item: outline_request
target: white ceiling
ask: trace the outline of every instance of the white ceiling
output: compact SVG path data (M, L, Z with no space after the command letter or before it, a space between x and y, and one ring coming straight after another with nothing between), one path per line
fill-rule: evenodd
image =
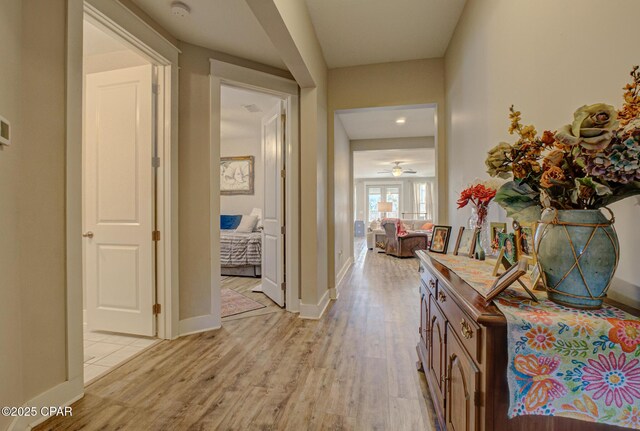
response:
M221 93L221 139L261 139L261 126L262 118L268 114L279 102L278 98L264 93L227 86L223 86ZM245 105L254 105L261 111L257 112L250 112L242 106Z
M353 153L354 178L384 178L393 179L398 178L427 177L431 177L435 176L435 149L401 149L387 150L365 151L357 151ZM390 170L396 161L402 162L400 166L406 169L412 169L417 171L417 174L404 174L400 177L394 177L389 173L377 173L383 170Z
M420 108L403 109L385 108L362 109L340 112L338 115L350 139L402 138L431 136L435 136L435 109L430 107ZM405 124L399 124L395 122L400 118L405 118Z
M443 57L462 11L466 0L305 0L322 49L329 68L426 58L436 58Z
M179 40L279 68L287 69L261 26L244 0L180 0L191 8L191 13L183 18L175 16L171 13L170 5L174 0L132 0L163 27Z

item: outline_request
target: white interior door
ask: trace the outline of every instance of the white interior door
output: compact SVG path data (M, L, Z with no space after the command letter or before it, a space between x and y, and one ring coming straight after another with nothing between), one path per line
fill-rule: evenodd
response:
M86 75L84 162L84 265L87 301L87 323L90 329L153 336L155 332L155 319L152 308L155 301L154 276L154 252L152 233L154 228L153 175L152 167L153 145L153 73L151 64L137 67Z
M264 176L263 240L262 245L262 285L264 293L281 307L285 306L284 276L284 203L284 179L281 173L283 169L283 141L284 119L282 103L279 103L277 107L268 115L262 121Z

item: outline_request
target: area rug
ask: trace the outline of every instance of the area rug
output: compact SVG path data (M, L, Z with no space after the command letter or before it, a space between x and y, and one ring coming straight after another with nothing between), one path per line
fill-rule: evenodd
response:
M230 289L221 289L222 309L222 318L243 313L263 308L267 307L266 306Z

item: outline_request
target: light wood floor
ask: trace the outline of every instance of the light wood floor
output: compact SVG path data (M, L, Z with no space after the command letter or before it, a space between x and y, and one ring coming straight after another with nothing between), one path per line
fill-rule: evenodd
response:
M86 388L86 396L73 405L73 418L53 418L35 429L42 430L418 430L435 430L424 376L415 369L419 314L417 262L413 259L402 260L367 251L360 241L355 265L345 278L338 298L319 321L303 320L288 312L276 312L224 322L222 329L160 343Z

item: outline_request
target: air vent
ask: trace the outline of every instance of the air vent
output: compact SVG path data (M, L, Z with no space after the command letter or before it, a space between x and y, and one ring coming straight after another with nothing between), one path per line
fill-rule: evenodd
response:
M247 111L253 113L262 112L262 111L257 105L253 104L249 104L245 105L242 105Z

